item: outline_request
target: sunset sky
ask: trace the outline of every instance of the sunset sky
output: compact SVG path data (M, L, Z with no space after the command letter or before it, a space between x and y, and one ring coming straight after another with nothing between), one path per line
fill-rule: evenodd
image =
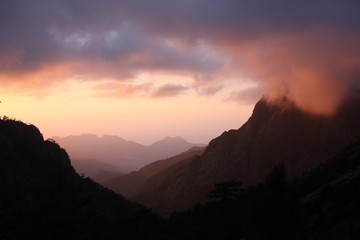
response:
M360 89L360 0L305 0L301 1L269 0L244 1L238 0L127 0L0 0L0 115L4 115L37 125L46 137L86 133L118 135L126 139L148 144L167 136L181 136L192 142L206 143L226 130L240 127L248 118L256 101L264 95L271 103L285 96L292 100L301 108L314 114L332 114L349 92Z

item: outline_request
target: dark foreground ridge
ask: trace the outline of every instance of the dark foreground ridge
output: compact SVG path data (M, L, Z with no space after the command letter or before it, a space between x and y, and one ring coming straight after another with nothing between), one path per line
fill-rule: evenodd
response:
M76 173L71 165L67 153L52 141L44 141L42 135L34 125L27 125L21 122L5 118L0 121L0 239L100 239L128 237L140 237L148 234L146 228L151 226L151 222L155 222L156 218L148 213L144 207L127 201L122 197L105 188L88 178L83 178Z
M196 205L193 209L183 212L176 213L169 219L176 232L185 239L251 239L262 240L267 239L282 240L323 240L327 239L336 240L350 240L360 239L360 142L351 145L344 151L336 157L298 178L294 179L290 182L286 180L286 169L283 164L275 166L267 176L264 182L244 189L240 181L233 181L216 184L215 188L209 195L209 203L201 205Z

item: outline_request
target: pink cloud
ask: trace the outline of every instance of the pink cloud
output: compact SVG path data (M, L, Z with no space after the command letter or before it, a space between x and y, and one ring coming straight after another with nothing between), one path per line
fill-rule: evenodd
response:
M155 90L150 96L153 98L158 98L173 97L181 94L185 92L189 88L180 85L172 84L168 84L164 85Z
M263 91L261 88L257 87L249 87L251 88L246 88L236 92L233 92L228 99L229 100L238 102L239 104L246 105L252 105L259 101L263 95Z
M149 83L139 84L127 84L112 82L110 83L100 84L95 86L92 90L95 91L94 96L101 97L106 97L125 98L138 96L142 97L147 96L152 89L153 85L153 84Z

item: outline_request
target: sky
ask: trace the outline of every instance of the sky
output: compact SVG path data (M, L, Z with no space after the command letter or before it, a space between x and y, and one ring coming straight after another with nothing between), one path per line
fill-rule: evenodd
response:
M344 99L354 90L359 91L360 61L360 0L307 0L297 1L275 0L225 0L123 0L0 0L0 115L4 115L37 125L45 137L75 135L86 133L118 135L126 139L148 144L167 136L181 136L192 142L206 143L226 130L239 128L250 116L255 103L264 96L267 101L274 104L285 97L295 102L298 107L312 114L333 114Z

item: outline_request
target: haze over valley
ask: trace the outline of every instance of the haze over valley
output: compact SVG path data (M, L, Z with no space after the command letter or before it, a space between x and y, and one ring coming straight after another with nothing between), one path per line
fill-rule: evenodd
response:
M70 136L62 138L56 137L51 138L61 145L69 154L76 169L88 176L93 176L99 173L100 170L111 171L124 174L138 169L156 160L159 160L170 157L185 151L195 146L205 146L205 144L197 143L190 143L180 137L166 137L148 146L131 141L126 140L116 136L105 135L101 137L91 134L84 134L77 136ZM90 168L85 171L86 162L87 163L95 165L90 172ZM99 167L98 171L95 170Z

